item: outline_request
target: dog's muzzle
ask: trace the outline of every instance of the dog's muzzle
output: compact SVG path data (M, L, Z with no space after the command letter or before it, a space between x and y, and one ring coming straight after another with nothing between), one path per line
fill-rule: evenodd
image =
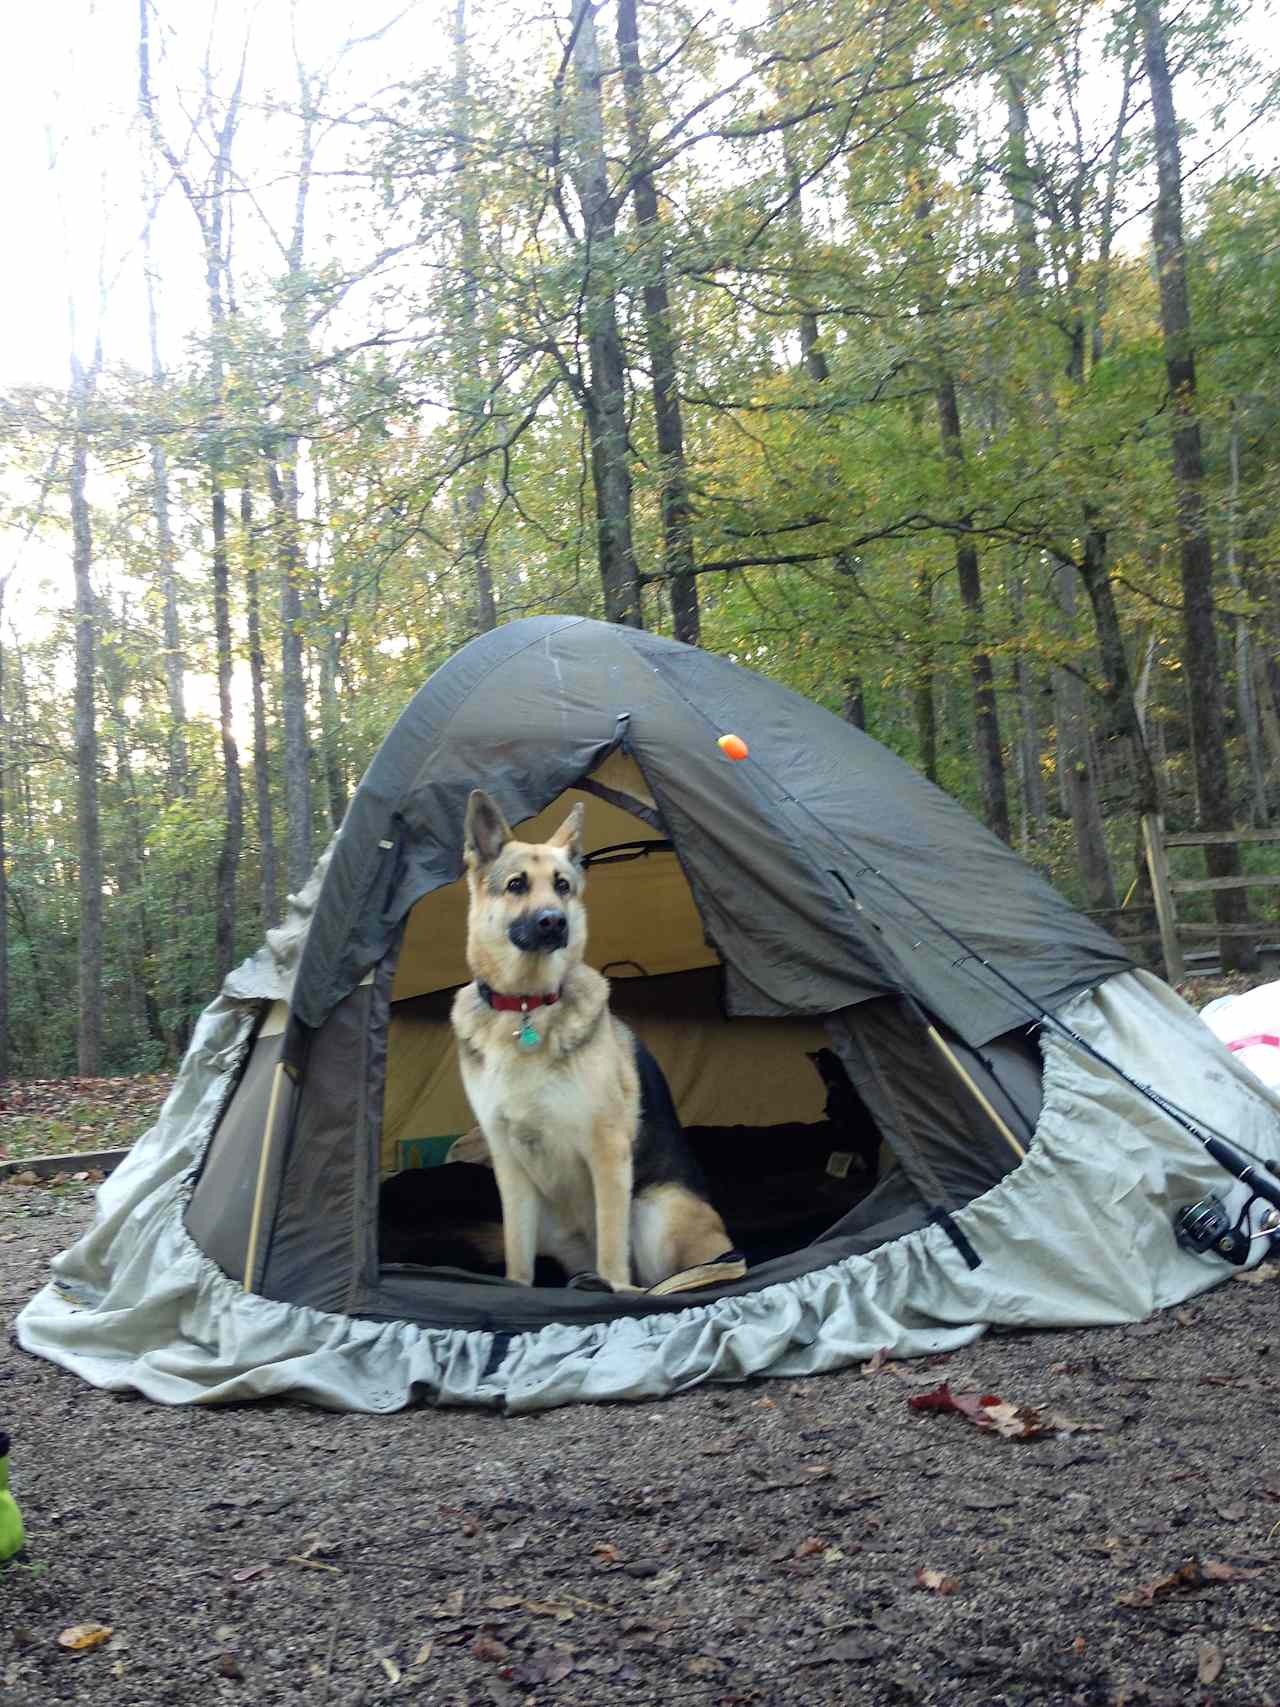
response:
M568 917L562 909L547 907L521 916L509 926L508 936L513 945L524 952L550 952L566 947L568 940Z

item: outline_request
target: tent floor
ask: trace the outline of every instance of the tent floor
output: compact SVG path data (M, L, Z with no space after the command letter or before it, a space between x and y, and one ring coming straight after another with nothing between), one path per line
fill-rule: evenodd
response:
M876 1177L865 1152L850 1151L848 1130L829 1121L758 1128L689 1128L687 1134L707 1176L711 1199L724 1218L732 1240L753 1267L816 1241L872 1189ZM491 1167L453 1161L442 1166L407 1170L390 1176L382 1185L379 1208L379 1249L382 1263L500 1275L502 1271L501 1204ZM554 1261L540 1259L535 1285L562 1286L567 1278Z

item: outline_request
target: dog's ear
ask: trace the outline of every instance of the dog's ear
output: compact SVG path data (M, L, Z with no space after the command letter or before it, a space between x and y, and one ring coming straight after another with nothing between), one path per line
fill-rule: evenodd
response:
M583 856L581 837L584 813L583 803L579 801L561 826L549 839L548 845L564 849L575 863L580 863Z
M511 838L511 831L499 807L483 790L474 790L468 798L465 825L464 852L469 862L479 866L488 865L496 859L504 846Z

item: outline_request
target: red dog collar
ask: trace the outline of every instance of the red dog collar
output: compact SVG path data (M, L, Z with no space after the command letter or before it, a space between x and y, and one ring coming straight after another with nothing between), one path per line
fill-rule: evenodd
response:
M518 995L506 995L495 992L486 983L478 982L477 987L481 996L491 1008L497 1011L512 1011L525 1012L543 1005L553 1005L560 999L559 992L548 994Z

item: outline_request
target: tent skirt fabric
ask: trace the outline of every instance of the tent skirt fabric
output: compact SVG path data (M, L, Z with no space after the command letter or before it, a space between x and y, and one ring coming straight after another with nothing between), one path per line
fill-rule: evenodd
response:
M948 1351L973 1341L989 1326L1073 1327L1133 1322L1204 1291L1232 1273L1222 1260L1181 1249L1173 1236L1176 1209L1216 1192L1234 1216L1248 1195L1181 1125L1066 1036L1045 1027L1044 1107L1028 1155L1014 1171L954 1215L981 1262L971 1270L943 1227L928 1226L878 1248L746 1295L692 1302L680 1312L587 1325L557 1324L514 1336L354 1318L249 1294L198 1248L183 1223L192 1183L261 1011L251 962L202 1017L190 1052L157 1124L101 1187L94 1228L53 1263L53 1278L19 1314L20 1344L108 1390L129 1390L164 1403L215 1403L284 1396L338 1410L384 1412L422 1401L535 1410L573 1401L654 1398L706 1381L733 1382L754 1375L796 1376L843 1367L885 1348L895 1358ZM1143 972L1126 972L1073 999L1060 1016L1088 1044L1167 1100L1269 1160L1280 1160L1280 1098L1261 1087L1168 987Z

